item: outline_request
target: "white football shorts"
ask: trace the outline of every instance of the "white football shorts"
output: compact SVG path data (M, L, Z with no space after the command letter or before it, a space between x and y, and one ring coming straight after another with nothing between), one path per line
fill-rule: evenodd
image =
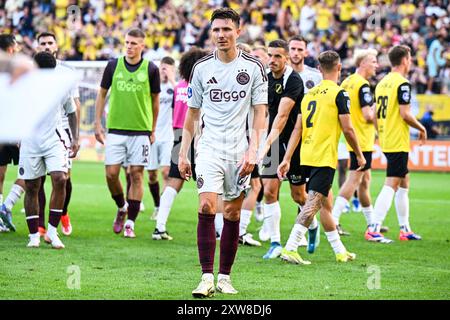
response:
M171 160L171 154L174 143L173 141L155 141L150 148L149 164L146 169L149 170L156 170L160 167L166 166L170 166Z
M212 155L198 155L196 159L196 169L198 193L211 192L221 194L224 201L231 201L239 197L243 192L246 194L250 187L250 175L243 177L239 177L240 167L238 167L238 162L224 160Z
M105 165L112 165L125 164L133 166L148 166L149 162L150 144L150 138L146 135L139 135L135 136L123 135L108 133L106 137L105 148Z
M32 180L46 175L46 173L58 172L68 172L68 162L67 158L68 156L66 148L61 141L59 141L46 150L44 150L40 156L36 156L28 154L21 147L21 152L19 162L19 173L18 178L26 180Z

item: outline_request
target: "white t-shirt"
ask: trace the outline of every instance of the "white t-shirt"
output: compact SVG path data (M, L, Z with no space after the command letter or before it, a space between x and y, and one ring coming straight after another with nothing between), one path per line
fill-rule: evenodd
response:
M314 27L316 16L316 10L312 7L306 5L301 9L300 18L300 30L301 34L305 35L311 31Z
M304 87L304 92L305 94L312 88L317 85L321 82L323 78L322 75L318 69L312 68L306 65L305 64L303 72L299 72L299 74L302 79Z
M55 70L59 71L70 72L75 72L75 70L71 67L66 64L62 61L61 60L57 60L57 64ZM68 114L65 113L63 109L61 109L62 123L62 128L65 129L70 129L69 123L68 120ZM77 107L76 106L73 99L78 98L78 100L80 96L78 86L76 86L71 90L71 94L72 99L69 100L74 104L75 109Z
M425 10L425 14L428 16L437 15L435 16L442 17L446 15L446 11L438 6L434 5L435 6L431 5L433 6L427 6Z
M159 109L156 127L155 132L155 140L164 142L168 141L172 142L174 139L172 124L173 104L173 100L174 88L170 82L164 83L161 82L161 92L159 98Z
M39 124L36 131L32 136L21 141L21 155L36 156L44 156L48 150L50 150L56 144L61 143L61 133L63 129L62 124L62 120L61 113L69 114L75 112L76 110L74 103L72 102L73 98L71 96L67 96L61 104L54 114L48 116Z
M201 125L201 132L197 148L198 154L213 155L225 160L240 161L248 147L247 132L247 118L253 105L268 104L268 80L264 67L261 62L248 54L239 50L236 58L227 64L220 61L216 51L200 60L194 65L188 89L188 107L193 108L202 108Z

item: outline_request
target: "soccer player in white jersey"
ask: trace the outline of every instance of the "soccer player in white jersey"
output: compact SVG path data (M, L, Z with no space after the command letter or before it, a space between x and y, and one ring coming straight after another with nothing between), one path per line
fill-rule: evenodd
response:
M295 36L290 39L288 43L289 47L289 52L290 64L293 69L298 72L304 84L305 94L312 88L321 82L323 78L319 70L305 65L304 60L308 54L307 50L307 46L308 42L304 37L300 36Z
M263 64L266 69L267 74L270 70L268 66L269 58L266 47L262 45L256 45L253 49L251 53L254 57L258 58ZM261 187L256 202L255 218L258 222L262 222L264 220L263 205L263 201L264 192L262 184L262 180L260 177L260 181ZM266 137L268 133L264 133L262 137ZM264 143L264 139L261 140L261 145ZM268 121L268 116L266 120Z
M250 189L243 202L240 217L240 222L239 243L244 245L253 246L261 246L260 242L254 239L252 234L246 231L250 223L252 212L255 207L257 200L259 194L262 186L258 165L255 166L251 174ZM215 222L216 234L216 238L220 239L223 226L223 207L221 202L218 207L218 211L216 213ZM249 45L245 43L238 43L237 48L251 55L251 49ZM253 119L249 118L249 125Z
M187 152L194 133L195 122L199 120L202 111L202 131L198 142L196 162L197 185L199 196L199 208L197 232L197 242L200 262L203 274L201 282L192 293L194 297L208 297L213 295L215 291L213 270L216 240L214 223L218 196L221 195L224 201L224 225L220 242L220 265L217 284L217 290L222 293L237 294L231 283L230 274L238 247L240 210L249 185L250 175L257 161L257 151L259 144L259 133L263 130L267 103L267 77L263 66L260 61L236 48L236 41L240 33L239 25L240 17L235 11L229 8L219 8L214 11L211 18L211 37L216 49L213 53L198 61L192 71L188 92L188 104L189 108L184 125L182 144L179 155L179 165L180 173L183 178L189 178L192 174ZM254 113L251 136L248 142L246 128L247 118L250 112Z
M54 113L46 118L45 122L41 124L36 133L31 137L21 141L19 169L19 177L25 180L25 204L26 218L30 234L28 247L39 247L40 243L40 235L38 231L39 208L38 195L42 177L48 172L51 177L53 189L50 204L50 212L47 233L48 240L54 249L63 249L64 245L59 238L57 232L57 228L60 221L65 197L65 185L67 177L66 175L68 168L66 148L61 139L62 126L61 121L61 112L58 108ZM69 123L76 140L78 138L76 108L71 96L69 95L62 105L69 118ZM45 68L54 69L56 66L56 59L51 53L45 52L40 52L35 55L34 59L40 68ZM76 149L70 156L76 156Z
M3 202L3 186L8 164L12 163L16 166L19 162L19 148L17 144L2 144L0 147L0 232L7 231L15 231L16 229L12 219L12 208L16 202L20 199L21 195L24 193L25 183L22 179L17 179ZM15 55L18 46L14 36L10 34L0 34L0 52L2 51L11 56Z
M179 73L181 78L174 90L173 119L172 123L173 127L174 137L168 181L166 186L161 196L161 200L160 209L157 216L156 227L152 235L152 240L172 240L173 238L169 234L166 228L167 223L173 203L177 195L181 190L185 181L181 176L178 167L178 154L181 146L183 126L188 108L187 102L188 98L187 94L189 78L193 67L196 62L210 53L209 51L193 47L182 55L179 64ZM189 152L194 181L196 180L195 171L195 144L193 140Z
M68 168L66 186L66 192L61 220L62 233L68 237L72 232L72 227L68 211L68 207L70 202L72 191L71 173L72 163L71 158L68 153ZM49 32L43 32L37 36L38 46L37 51L40 52L45 51L51 53L56 58L57 58L58 48L55 35ZM79 146L78 139L74 139L75 135L70 128L67 115L63 109L62 114L62 128L61 137L68 151L69 150L78 150ZM39 192L40 212L40 216L39 227L41 235L45 235L45 207L46 199L44 187L45 177L44 175L41 185L41 188ZM78 120L77 131L79 127L80 111L79 91L78 87L74 87L71 92L71 96L76 106L77 118ZM73 72L75 70L62 61L57 59L57 62L56 71Z
M155 208L152 219L156 221L160 204L160 189L158 179L158 170L160 167L163 178L163 191L167 184L171 159L171 151L173 146L174 136L172 128L173 101L174 89L176 85L175 76L175 60L167 56L162 59L159 67L161 83L160 106L155 133L155 141L150 148L150 156L149 164L147 168L149 175L149 189L153 199Z

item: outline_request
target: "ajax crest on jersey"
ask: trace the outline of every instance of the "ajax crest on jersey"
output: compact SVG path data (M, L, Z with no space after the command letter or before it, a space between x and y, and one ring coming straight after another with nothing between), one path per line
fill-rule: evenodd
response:
M236 79L238 83L242 85L246 85L250 80L250 77L248 73L246 72L241 72L237 75Z
M203 187L204 183L204 181L202 177L198 177L197 182L197 188L200 189Z
M307 80L306 82L306 86L309 90L310 89L314 87L314 82L311 80Z
M146 74L143 70L141 73L140 71L137 75L137 77L138 81L143 82L147 81L146 80Z

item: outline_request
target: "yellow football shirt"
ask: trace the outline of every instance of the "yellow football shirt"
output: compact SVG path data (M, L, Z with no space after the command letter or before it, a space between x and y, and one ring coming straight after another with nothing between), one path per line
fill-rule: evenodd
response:
M317 6L316 14L317 18L316 19L316 28L319 30L328 30L330 27L331 19L333 15L331 9L322 5L321 4L318 8Z
M351 20L352 18L352 14L354 6L352 2L348 1L346 1L341 5L340 10L340 20L343 22L347 22Z
M411 97L411 86L408 80L399 73L395 72L391 72L382 79L378 84L375 90L375 94L377 109L377 119L379 135L380 145L383 152L410 152L410 142L409 127L400 114L400 105L406 105L410 103Z
M302 139L300 160L302 165L317 167L330 167L335 169L338 159L337 155L338 143L341 132L341 128L339 120L339 114L349 114L350 99L347 92L334 82L329 80L322 80L318 85L311 89L304 97L301 104L302 126Z
M351 120L356 133L357 138L362 151L365 152L373 152L375 135L375 128L373 123L369 123L364 119L362 108L367 107L371 107L373 103L373 96L370 89L369 82L358 73L354 73L348 77L342 82L341 87L345 89L348 92L350 100L350 110ZM348 151L354 151L348 143L347 144Z

